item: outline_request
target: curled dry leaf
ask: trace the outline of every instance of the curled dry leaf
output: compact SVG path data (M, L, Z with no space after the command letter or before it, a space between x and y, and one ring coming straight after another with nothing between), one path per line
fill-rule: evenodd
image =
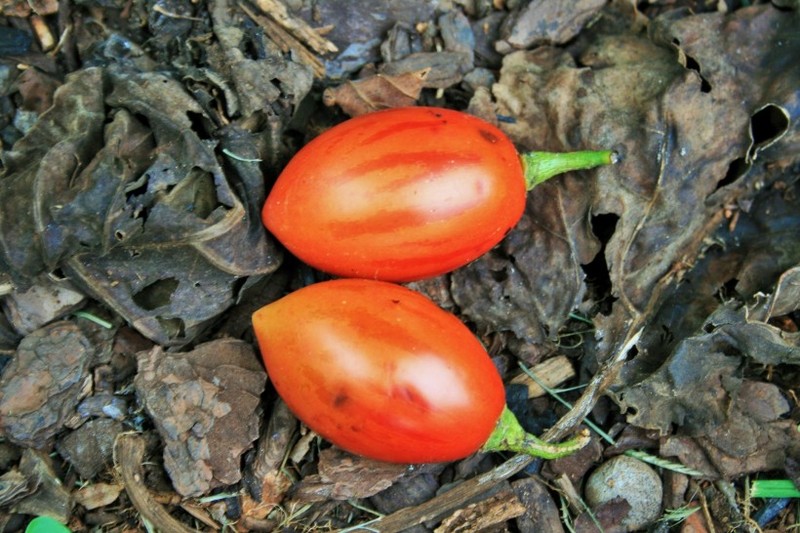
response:
M713 475L729 478L752 472L783 468L791 449L796 443L795 424L783 417L790 409L775 385L742 379L740 368L747 358L762 364L797 364L800 359L800 335L785 333L766 323L747 320L747 310L721 306L707 321L697 335L683 340L660 368L646 378L615 393L615 397L624 412L629 410L628 421L638 426L657 429L664 435L675 425L680 433L693 437L703 451L701 459L681 438L670 439L664 451L679 456L687 464L708 473L710 465Z
M4 368L0 383L0 430L6 438L17 444L34 448L42 448L61 428L77 406L84 383L89 377L89 368L93 359L94 349L91 343L75 324L68 322L55 322L34 332L22 339L11 362Z
M379 74L360 80L348 81L334 88L327 88L323 94L323 102L328 106L339 105L344 112L352 117L374 111L390 108L410 106L415 104L424 85L425 80L430 72L430 68L425 68L420 70L406 73L395 76Z
M217 486L234 484L241 479L240 463L242 455L258 437L260 417L260 396L266 384L266 376L250 344L238 340L226 339L202 344L189 353L165 353L160 346L139 354L139 369L135 381L136 391L164 442L164 465L177 492L185 496L200 495Z

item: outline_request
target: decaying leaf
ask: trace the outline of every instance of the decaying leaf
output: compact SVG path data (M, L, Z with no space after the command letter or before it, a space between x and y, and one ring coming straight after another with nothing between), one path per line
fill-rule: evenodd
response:
M139 354L139 369L135 381L137 394L165 442L164 465L171 478L176 491L185 496L200 495L217 486L233 484L241 479L240 463L242 455L258 437L260 418L260 396L266 384L266 376L250 344L238 340L226 339L201 344L191 352L166 354L160 346Z
M624 411L629 411L628 421L635 425L659 430L664 435L675 425L679 434L693 437L703 451L700 461L687 441L680 437L670 438L661 452L680 456L682 461L712 475L730 478L746 473L783 468L790 450L800 447L793 421L782 418L789 412L789 405L773 384L742 379L742 366L749 360L769 365L788 364L797 365L800 360L800 335L783 332L766 323L750 320L747 308L733 309L730 304L722 306L709 317L699 333L680 342L674 351L658 370L639 382L617 392L616 397Z
M506 55L498 84L493 87L494 105L486 92L478 91L471 105L475 111L514 117L517 121L500 125L524 149L566 150L609 147L617 149L622 156L620 165L564 176L531 191L524 220L493 253L452 274L454 299L470 318L498 330L509 330L528 343L542 343L555 335L570 311L579 307L585 298L585 268L602 248L596 233L608 240L598 261L607 268L613 306L609 315L596 318L601 358L627 335L631 318L644 316L660 300L655 288L695 259L724 218L723 206L753 195L767 163L791 152L797 126L768 133L781 139L759 155L760 165L741 175L735 171L751 149L751 118L768 103L789 110L796 109L798 68L792 59L798 42L790 38L798 16L764 5L736 11L653 22L658 29L651 38L599 27L579 58L583 66L577 66L569 53L547 46ZM698 63L680 64L677 46ZM743 55L740 42L759 41ZM774 39L787 43L782 49L768 45Z
M407 472L407 465L381 462L347 453L337 448L328 448L320 452L319 474L306 476L293 490L293 498L299 501L320 501L330 499L341 500L370 497L389 487Z
M419 97L426 78L430 72L430 67L418 71L405 73L395 76L379 74L364 79L346 82L334 88L326 89L323 94L323 102L329 106L339 105L347 115L355 116L383 109L408 106L413 105Z
M114 66L106 68L90 68L73 73L55 95L54 106L44 114L28 134L3 155L4 167L0 188L5 200L0 207L0 261L21 288L27 286L38 275L59 267L84 291L102 301L151 338L163 344L185 343L236 300L238 278L273 272L281 257L266 237L258 215L265 193L261 171L255 163L224 162L203 131L193 129L192 117L204 117L203 108L178 81L166 74L136 71ZM222 146L230 142L226 136L241 135L232 128L222 135Z
M40 449L60 430L77 405L84 383L89 377L89 368L93 360L94 347L77 326L69 322L55 322L28 335L20 342L13 360L4 368L0 382L0 430L7 439L18 444Z

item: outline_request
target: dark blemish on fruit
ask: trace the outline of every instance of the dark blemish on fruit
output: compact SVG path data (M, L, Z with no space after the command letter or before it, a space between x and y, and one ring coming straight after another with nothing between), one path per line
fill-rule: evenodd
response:
M500 139L493 133L489 131L483 129L479 129L479 134L487 141L492 144L496 144Z
M399 304L400 303L400 299L391 299L392 303L397 304Z
M392 395L396 400L407 402L415 405L423 410L429 410L429 405L425 398L415 389L413 387L403 386L393 388Z
M346 393L342 392L339 392L334 398L333 403L334 407L338 408L342 406L349 401L349 397Z

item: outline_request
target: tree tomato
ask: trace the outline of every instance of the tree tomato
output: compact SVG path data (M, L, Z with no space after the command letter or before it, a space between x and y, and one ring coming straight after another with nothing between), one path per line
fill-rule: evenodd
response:
M585 440L551 445L537 441L538 451L531 451L530 435L525 434L505 405L504 388L500 377L479 340L460 321L423 296L404 287L380 281L357 279L341 279L310 285L258 310L253 316L254 329L270 381L291 410L314 431L345 450L379 460L404 463L442 462L462 458L480 449L494 435L495 445L485 449L511 449L548 457L564 456L585 444ZM500 421L512 423L512 434L495 435Z
M409 107L376 112L350 119L318 136L296 154L278 178L261 213L265 226L295 255L313 267L339 276L380 279L390 281L411 281L445 273L474 260L498 243L519 220L525 207L526 189L560 172L610 163L610 152L576 152L569 154L548 154L536 151L520 158L511 140L495 126L463 112L437 108Z

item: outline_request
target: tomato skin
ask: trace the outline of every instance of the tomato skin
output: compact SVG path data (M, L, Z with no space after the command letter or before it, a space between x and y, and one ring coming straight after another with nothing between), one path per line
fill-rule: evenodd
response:
M309 427L342 449L379 460L400 463L422 463L452 461L474 453L489 438L506 403L502 380L479 340L458 319L423 296L404 287L380 281L357 279L341 279L310 285L258 310L253 316L254 328L270 381L291 410Z
M389 281L411 281L439 275L469 263L496 245L523 215L526 191L523 167L513 143L496 127L469 114L440 108L410 107L381 111L353 118L324 132L299 151L278 177L261 214L265 225L287 249L309 265L338 276L379 279Z

